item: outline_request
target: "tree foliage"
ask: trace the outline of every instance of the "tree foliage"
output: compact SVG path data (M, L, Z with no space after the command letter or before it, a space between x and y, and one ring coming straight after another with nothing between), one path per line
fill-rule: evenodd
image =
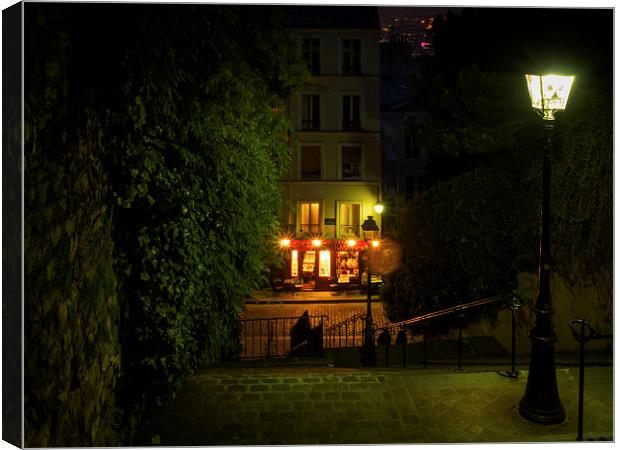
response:
M543 142L542 121L531 110L523 73L537 73L545 62L553 69L569 70L577 75L567 109L557 120L552 176L552 251L555 273L582 285L595 284L609 303L600 307L608 311L611 304L612 174L612 112L608 98L611 92L610 11L566 11L530 10L465 9L462 15L450 15L435 22L436 57L413 83L415 100L426 107L429 116L414 125L418 140L429 150L435 186L423 196L414 199L403 216L401 237L407 250L403 267L391 277L384 290L384 299L393 318L402 318L459 301L508 291L515 287L517 273L534 272L537 264L541 162ZM535 23L551 24L543 33Z
M265 264L273 258L269 242L276 231L279 204L278 178L288 165L288 120L279 110L284 96L299 74L290 43L273 11L260 8L175 8L154 8L137 24L134 43L124 59L124 77L120 85L122 113L113 121L114 141L120 150L110 162L117 206L118 271L123 274L123 290L127 303L123 333L124 367L128 374L123 394L142 408L157 402L197 364L214 361L223 352L234 352L237 336L236 319L249 293L263 283ZM132 392L140 392L138 399L131 399Z
M120 306L121 371L117 399L121 420L131 428L143 412L160 404L164 397L176 391L187 374L200 364L209 364L225 353L235 353L238 334L237 318L249 293L263 283L267 263L275 257L270 242L278 227L279 192L278 179L289 164L288 138L291 125L282 111L285 95L307 75L276 7L177 5L39 5L35 6L39 25L58 30L45 35L60 49L54 57L66 62L68 69L62 75L63 111L72 111L73 124L80 125L83 118L94 117L98 127L91 129L105 150L92 156L105 168L104 182L112 228L114 273ZM33 64L30 79L40 83L46 74ZM58 127L70 130L71 124L58 120ZM28 106L37 111L36 97ZM46 118L37 116L37 124Z

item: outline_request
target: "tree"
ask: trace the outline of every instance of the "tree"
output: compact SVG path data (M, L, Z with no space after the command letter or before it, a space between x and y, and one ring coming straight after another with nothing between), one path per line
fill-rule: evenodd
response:
M274 256L270 240L278 228L279 193L278 181L289 162L288 136L291 126L282 109L287 94L307 74L286 31L282 15L276 7L177 5L27 5L27 22L33 25L27 41L28 95L26 103L29 213L26 241L29 256L26 276L32 280L25 312L34 334L28 338L26 427L33 445L108 445L113 420L130 432L144 413L175 392L192 370L238 350L238 315L249 293L263 282L267 265ZM77 342L68 362L62 358L68 340ZM63 413L53 412L58 398L63 399ZM105 363L106 373L85 377ZM48 206L44 199L57 201L59 208ZM37 375L37 367L46 367L45 375Z
M603 101L611 85L611 14L609 10L465 9L463 13L435 21L435 39L436 57L413 83L415 100L426 107L428 117L415 127L420 142L429 149L436 186L421 198L414 199L403 219L406 224L403 234L407 256L401 270L394 275L384 291L394 317L414 314L462 299L507 292L515 286L517 273L535 269L542 137L541 121L531 110L523 75L540 69L540 61L575 71L576 80L567 111L558 119L558 135L554 154L552 254L556 256L556 272L570 279L597 279L602 292L611 293L610 272L611 254L603 249L611 248L611 107Z

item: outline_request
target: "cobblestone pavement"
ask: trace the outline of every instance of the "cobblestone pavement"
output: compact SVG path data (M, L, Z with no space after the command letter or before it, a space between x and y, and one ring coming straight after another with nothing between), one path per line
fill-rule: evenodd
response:
M205 369L191 377L177 397L164 405L161 412L139 430L136 445L150 445L154 443L170 446L199 445L261 445L403 443L539 442L575 441L577 433L578 368L557 369L558 388L567 416L565 423L554 425L538 425L523 419L518 412L518 403L524 393L527 374L524 370L516 381L500 376L494 371L466 371L403 369L344 369L309 367L283 368L234 368ZM588 367L586 371L585 395L584 436L586 440L613 439L613 367Z

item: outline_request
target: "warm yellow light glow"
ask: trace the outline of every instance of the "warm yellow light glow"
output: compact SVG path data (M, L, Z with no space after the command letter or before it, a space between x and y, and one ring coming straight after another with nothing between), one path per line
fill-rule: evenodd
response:
M375 248L379 247L380 243L379 241L375 240L372 241L372 246Z
M554 120L554 113L565 109L566 105L574 78L574 76L566 76L550 74L541 76L525 74L525 75L532 106L533 108L541 111L543 115L543 120Z
M280 242L280 246L283 247L288 247L290 244L290 240L288 239L281 239Z
M320 247L322 245L322 241L319 239L316 239L312 240L312 245L315 247Z
M356 240L351 240L353 239L349 240L348 239L347 243L349 247L355 247L356 243L357 243Z
M298 250L292 250L291 255L291 277L297 278L298 274Z
M374 205L374 210L377 214L381 214L382 213L384 209L384 205L382 203L378 203Z
M331 267L330 266L331 260L330 255L330 251L326 250L319 251L319 277L329 277L331 272L330 271Z

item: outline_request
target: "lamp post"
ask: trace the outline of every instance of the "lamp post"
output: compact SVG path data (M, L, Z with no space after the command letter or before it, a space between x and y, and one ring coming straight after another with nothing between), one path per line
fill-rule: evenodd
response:
M362 364L366 366L375 366L377 361L374 343L373 322L372 314L371 283L371 262L372 246L369 240L374 240L379 230L377 225L372 216L368 217L361 226L364 233L364 238L368 244L367 275L367 307L364 340L364 344L362 352Z
M551 263L550 240L550 196L551 174L551 154L552 150L555 112L564 111L574 76L546 75L525 75L533 108L542 116L545 131L542 173L542 188L540 242L538 267L539 281L538 293L534 308L535 316L535 324L530 332L531 346L531 357L525 393L519 404L519 413L525 418L538 424L555 424L565 421L565 412L559 398L555 368L555 344L557 337L554 331L552 320L553 311L550 286L550 267Z

